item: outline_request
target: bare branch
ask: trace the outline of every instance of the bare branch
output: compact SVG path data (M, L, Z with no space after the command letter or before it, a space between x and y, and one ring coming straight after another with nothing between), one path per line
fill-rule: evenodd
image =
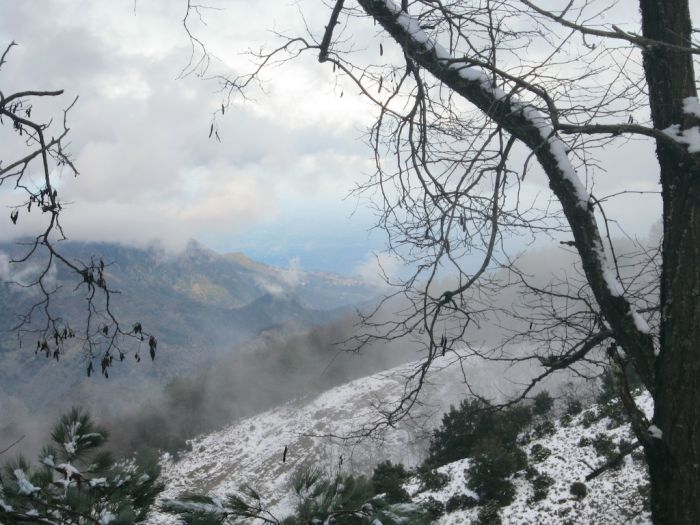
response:
M129 341L138 348L145 342L154 358L157 342L153 336L142 329L139 322L125 329L112 311L111 298L118 292L109 286L106 270L110 264L94 256L89 263L73 260L60 249L58 242L66 239L61 224L61 213L65 206L55 182L56 173L67 173L77 176L78 171L65 147L70 129L68 125L68 114L77 102L77 97L63 109L63 117L58 123L37 121L32 117L34 106L43 98L61 97L65 91L23 90L5 96L0 90L0 126L10 126L9 132L20 138L25 150L19 157L0 164L0 185L11 184L20 200L11 206L10 220L15 225L26 214L37 213L46 219L42 230L30 240L19 243L23 250L10 261L14 265L36 263L36 274L27 281L13 284L38 291L38 299L23 313L19 313L15 329L20 345L25 338L31 338L36 345L35 352L57 360L70 348L81 345L87 362L88 376L94 368L93 360L99 360L102 374L106 376L115 356L122 360L130 348ZM85 320L67 319L62 316L56 299L61 287L52 283L52 273L57 265L69 271L77 280L73 293L85 291ZM1 63L5 62L14 42L3 53ZM74 328L73 323L83 324L84 328L79 331ZM40 174L40 182L36 182L33 172Z
M320 47L319 62L324 63L328 58L328 51L334 29L338 21L338 17L343 7L344 0L336 0L331 16L323 36Z
M681 46L666 42L652 39L636 34L625 31L614 25L612 27L612 31L606 30L602 30L584 26L567 20L564 17L571 6L571 2L561 14L556 15L551 11L542 8L527 0L518 0L522 3L537 13L557 22L563 26L574 30L586 35L598 36L603 38L617 40L624 40L642 48L659 47L663 47L675 51L679 51L692 54L700 54L700 47L689 45L687 46Z

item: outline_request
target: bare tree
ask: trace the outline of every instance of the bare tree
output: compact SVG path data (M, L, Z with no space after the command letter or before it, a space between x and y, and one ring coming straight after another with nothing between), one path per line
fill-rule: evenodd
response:
M358 190L374 192L380 209L379 226L389 232L390 250L416 270L410 278L392 283L405 305L399 319L388 322L371 313L359 342L373 338L392 339L425 334L428 353L399 405L385 414L390 422L403 416L413 405L429 367L439 355L537 363L539 372L520 395L525 396L539 380L563 369L588 375L591 366L613 367L619 392L646 455L651 475L653 520L658 524L700 523L700 110L694 66L700 51L687 0L640 0L641 25L625 28L605 21L616 1L572 0L552 9L547 2L522 0L356 0L325 3L331 10L326 28L307 27L307 34L284 36L277 48L255 54L258 64L250 74L220 79L227 96L245 93L267 65L311 52L349 82L377 108L377 119L368 136L376 161L376 171ZM606 149L637 138L656 146L664 234L659 247L638 244L620 253L610 233L617 195L593 195L594 174L605 168L598 156ZM512 234L533 238L549 234L570 248L578 260L562 278L544 281L523 271L504 240ZM487 316L501 318L512 330L508 343L529 341L532 353L509 353L507 344L488 350L469 344L470 330ZM528 201L521 192L529 172L544 174L551 190L551 200ZM635 374L656 402L651 422L636 405L629 385ZM520 304L504 305L492 296L511 285L523 292ZM369 37L365 19L379 28Z
M72 346L78 346L86 355L86 371L89 377L98 365L105 377L115 358L123 360L128 352L138 353L142 346L154 359L157 346L156 338L144 330L138 321L126 329L114 315L111 300L116 291L108 285L109 262L94 256L89 262L71 259L60 247L60 242L66 240L60 220L65 204L60 197L56 181L59 176L78 176L78 171L66 147L69 133L68 115L78 98L68 104L58 122L37 120L35 108L44 100L62 98L64 90L45 91L30 89L9 93L0 90L0 128L7 145L9 158L0 159L0 187L5 186L16 199L10 209L9 220L15 226L30 214L41 214L41 230L33 237L21 242L22 252L10 263L32 269L30 278L20 281L12 281L13 285L27 289L36 299L26 311L19 312L15 329L20 346L24 341L35 345L36 353L57 360ZM58 267L74 278L75 288L67 293L83 295L85 303L84 317L68 320L57 303L62 290L54 276ZM11 42L0 56L0 72L15 44Z

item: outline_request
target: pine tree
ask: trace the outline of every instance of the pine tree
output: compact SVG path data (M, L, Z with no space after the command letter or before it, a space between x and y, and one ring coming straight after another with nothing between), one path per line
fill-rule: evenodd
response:
M108 440L108 432L95 424L88 413L78 408L74 408L62 417L51 432L51 444L45 447L39 457L39 464L33 467L23 456L7 463L0 475L0 523L7 525L34 523L50 525L129 525L144 519L157 494L163 489L158 481L159 469L157 461L140 458L115 461L111 454L101 449Z
M305 525L311 523L334 523L338 525L372 525L378 523L386 525L398 525L405 522L414 525L426 525L434 520L431 510L424 505L407 502L395 503L388 501L383 494L377 494L373 481L361 476L357 477L340 473L328 476L321 468L309 467L296 471L291 482L291 487L297 500L294 514L283 518L276 517L268 508L262 497L253 487L246 485L237 493L218 498L200 495L187 495L175 500L165 500L162 510L179 515L187 525L235 525L247 523L264 523L270 525Z

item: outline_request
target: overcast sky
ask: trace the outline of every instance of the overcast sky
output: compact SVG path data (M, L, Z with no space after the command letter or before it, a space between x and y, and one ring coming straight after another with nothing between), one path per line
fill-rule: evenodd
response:
M71 239L108 240L144 245L155 240L176 248L193 238L220 252L239 251L264 262L349 273L365 268L372 251L383 247L384 237L367 232L374 220L362 201L343 198L372 171L371 153L361 138L372 117L366 104L352 93L341 98L329 66L320 66L312 56L267 73L266 93L252 92L253 101L236 100L219 123L220 143L208 138L211 115L222 103L216 84L191 77L177 78L190 54L189 42L182 28L185 0L0 0L0 44L18 42L0 76L4 93L17 89L65 89L64 106L78 94L79 101L70 115L71 148L81 176L61 179L61 194L72 203L63 217L66 230ZM319 0L306 0L298 4L287 0L229 0L219 2L226 10L206 12L208 26L200 32L216 56L211 72L231 72L246 66L243 51L274 41L270 29L300 31L303 12L310 27L322 31L330 10ZM604 155L610 176L596 185L609 193L623 187L650 191L656 188L653 149L648 146L635 144ZM617 212L627 231L643 236L659 215L659 198L649 197L640 204L621 200ZM0 234L3 239L31 230L30 220L11 230L4 220ZM547 191L544 181L532 180L530 192ZM366 35L377 35L368 23Z

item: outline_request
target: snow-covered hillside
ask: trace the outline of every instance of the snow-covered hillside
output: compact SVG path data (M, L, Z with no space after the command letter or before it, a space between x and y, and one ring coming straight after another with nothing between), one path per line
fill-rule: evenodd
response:
M648 476L642 459L635 455L625 457L619 469L610 469L589 481L585 481L585 476L606 461L596 452L595 439L605 436L599 443L609 442L618 447L622 440L635 441L629 426L625 424L612 428L613 422L606 416L590 424L591 417L601 407L593 406L564 424L559 420L554 420L554 433L531 440L523 448L528 452L528 463L542 475L549 476L553 481L546 498L533 502L533 483L523 475L515 479L516 497L513 503L501 509L500 515L504 525L526 525L593 524L600 525L651 524L650 513L643 511L645 497L648 497ZM438 468L450 477L448 485L437 491L420 492L420 483L415 478L405 487L414 497L414 501L426 501L430 496L444 503L456 494L467 493L476 496L465 488L470 460L466 459ZM446 514L437 521L435 525L459 525L472 523L476 519L479 508L473 508ZM587 493L581 500L571 493L570 488L574 482L585 482ZM637 399L638 404L650 416L653 407L649 395Z
M254 486L275 516L282 517L292 512L296 500L289 486L292 475L305 465L323 466L330 472L368 474L378 462L389 460L411 466L418 464L424 457L430 429L439 424L442 413L466 396L461 380L462 370L444 360L431 375L425 403L416 414L416 418L384 432L379 440L343 441L328 435L345 435L377 420L377 408L402 396L405 376L413 364L339 386L312 399L299 399L257 416L245 419L222 430L191 442L191 451L177 459L165 458L163 475L167 486L160 499L171 499L188 492L203 493L218 496L237 491L244 483ZM532 483L523 476L515 480L517 494L514 502L501 511L503 523L523 524L588 523L643 523L647 516L639 515L647 479L642 464L627 457L621 469L610 471L587 483L588 495L579 500L570 493L571 482L584 480L585 476L603 461L591 443L604 433L617 445L621 439L632 440L626 424L610 430L607 418L590 423L590 413L584 412L565 424L553 419L553 433L532 439L523 447L528 453L530 463L541 474L550 476L554 481L543 500L532 502ZM469 493L467 486L469 460L463 460L439 468L451 478L441 490L421 492L418 479L409 481L406 488L416 502L431 498L445 503L454 495ZM444 525L468 524L478 515L477 508L459 510L446 514L435 522ZM179 523L174 516L154 511L147 522L156 525ZM493 371L470 369L483 385L496 384ZM531 454L542 447L551 452L539 461Z
M268 501L277 512L285 512L290 503L284 496L290 476L303 465L315 463L336 470L341 462L343 471L360 474L370 472L375 464L386 459L412 465L422 461L430 429L439 423L442 413L467 395L459 366L449 366L450 361L446 359L438 363L431 375L422 406L415 413L415 418L385 432L374 440L346 441L321 436L346 435L377 419L377 406L384 406L402 395L406 377L416 364L404 365L372 376L359 379L328 391L312 399L298 399L272 410L243 420L224 429L191 442L191 450L176 461L166 460L164 466L165 489L161 498L172 498L186 492L210 493L222 495L248 483L269 497ZM155 512L149 522L154 524L177 523L172 516ZM477 375L484 386L496 383L491 371L484 370ZM285 463L281 462L285 445L288 451Z

